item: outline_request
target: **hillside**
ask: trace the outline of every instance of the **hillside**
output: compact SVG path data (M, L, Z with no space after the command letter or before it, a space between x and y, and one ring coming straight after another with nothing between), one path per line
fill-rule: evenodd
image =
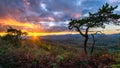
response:
M68 46L66 45L78 47L82 47L84 38L78 34L74 35L70 34L66 35L60 35L46 36L41 36L40 38L41 42L43 40L47 42L53 42L61 45ZM102 34L99 34L95 35L96 44L95 45L96 47L100 47L109 48L115 50L120 48L118 48L119 46L119 42L120 34L116 34L106 35ZM92 40L91 36L88 43L90 47L92 45L90 45L92 42L91 38Z

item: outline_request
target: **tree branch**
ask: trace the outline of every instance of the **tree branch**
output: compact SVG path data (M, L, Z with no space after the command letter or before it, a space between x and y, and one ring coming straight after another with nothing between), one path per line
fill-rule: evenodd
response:
M95 39L94 34L91 34L93 42L92 44L91 55L92 55L94 48L95 43Z
M95 31L97 32L92 35L94 35L99 33L103 34L105 34L100 31Z
M79 27L76 27L78 32L84 37L85 37L85 33L84 35L81 30L80 31Z
M92 44L91 55L92 55L94 48L95 43L96 41L94 35L99 34L97 33L105 34L100 31L96 31L96 33L92 34L91 34L93 42Z

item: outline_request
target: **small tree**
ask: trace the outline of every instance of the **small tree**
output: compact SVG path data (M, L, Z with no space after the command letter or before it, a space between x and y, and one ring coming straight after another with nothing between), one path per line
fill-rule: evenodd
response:
M27 35L27 33L25 32L23 32L20 30L15 29L11 27L10 26L7 30L7 34L6 35L2 37L2 39L8 41L12 44L18 46L22 45L21 44L22 37Z
M118 19L120 18L120 15L114 14L113 11L119 6L112 7L114 6L108 6L110 5L106 3L105 6L104 4L102 8L97 11L99 12L93 13L89 12L89 16L87 17L82 18L78 20L76 19L71 19L69 23L69 28L70 30L74 28L85 38L84 43L84 49L86 55L87 53L87 44L89 37L89 33L88 33L90 28L97 28L98 27L105 28L105 24L109 24L112 23L118 25L119 25ZM84 31L86 32L82 32L82 29L86 30Z

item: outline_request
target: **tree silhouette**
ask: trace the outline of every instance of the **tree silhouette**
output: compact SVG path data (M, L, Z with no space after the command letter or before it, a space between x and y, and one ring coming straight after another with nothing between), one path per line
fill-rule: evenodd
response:
M21 44L22 37L27 35L27 33L25 32L23 32L20 30L15 29L11 27L10 26L7 30L7 34L6 35L2 37L2 39L8 41L14 45L18 46L22 45Z
M79 19L71 19L69 23L69 26L68 26L70 30L74 28L85 38L84 43L84 50L86 55L87 53L87 43L89 38L89 34L88 33L90 28L97 28L98 27L105 28L105 24L110 24L111 23L117 25L119 25L120 23L119 24L118 20L120 17L120 15L113 13L113 11L119 6L112 7L114 6L110 6L107 2L106 4L102 6L103 7L99 9L98 12L94 13L89 12L89 16L87 17L86 17ZM84 33L82 29L84 29L85 32Z

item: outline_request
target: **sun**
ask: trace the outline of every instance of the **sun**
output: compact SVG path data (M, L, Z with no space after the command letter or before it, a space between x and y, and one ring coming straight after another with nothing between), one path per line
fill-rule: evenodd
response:
M38 36L37 33L34 33L33 36L36 37Z
M39 40L39 36L38 33L34 32L30 34L32 38L32 40L37 41L35 40Z

